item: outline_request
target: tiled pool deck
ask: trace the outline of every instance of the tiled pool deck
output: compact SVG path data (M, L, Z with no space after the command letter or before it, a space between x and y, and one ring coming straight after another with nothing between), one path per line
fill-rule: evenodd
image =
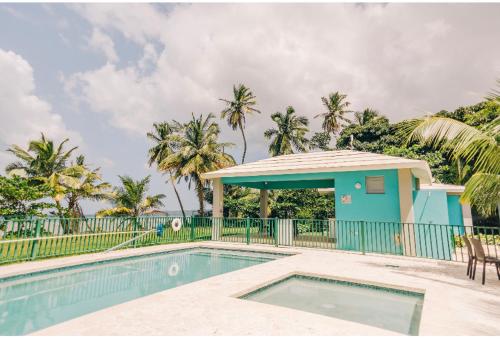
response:
M347 279L406 287L416 290L426 290L419 335L500 335L500 283L492 266L488 269L486 285L482 286L478 277L482 271L478 268L475 282L466 278L466 264L382 255L363 255L338 251L278 247L208 242L202 243L167 245L55 259L0 267L0 277L62 266L118 257L197 246L285 252L299 254L244 269L209 278L111 307L47 328L33 334L46 335L397 335L397 333L356 323L286 308L242 300L235 297L293 272L301 272Z

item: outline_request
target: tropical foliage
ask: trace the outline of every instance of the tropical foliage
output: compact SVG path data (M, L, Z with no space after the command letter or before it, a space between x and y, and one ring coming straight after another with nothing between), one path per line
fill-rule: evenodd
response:
M76 175L77 180L75 184L67 188L66 201L67 199L67 211L71 217L84 217L84 213L81 204L82 200L100 201L109 198L111 193L110 191L111 185L106 182L102 182L99 168L91 169L88 164L85 163L85 157L81 155L77 157L75 165L81 167L83 170Z
M259 217L260 205L259 201L260 197L258 190L245 187L241 187L232 185L224 185L223 189L224 199L223 217L252 217L257 218ZM209 187L205 187L205 200L212 205L213 202L213 192Z
M33 185L28 179L17 176L9 177L0 176L0 216L9 217L42 216L45 210L53 207L53 204L44 201L43 199L51 195L51 190L46 184L38 185Z
M109 216L127 216L136 217L141 215L148 211L165 206L161 200L165 198L165 194L147 195L149 188L151 176L148 176L140 180L135 180L128 176L118 176L123 186L116 187L109 199L113 205L113 208L102 210L96 213L96 216L100 217Z
M334 216L334 202L333 193L321 193L316 189L302 189L298 190L281 190L270 196L271 217L286 218L313 219L326 219Z
M325 110L314 118L321 118L321 131L309 131L309 120L304 116L297 115L292 106L287 107L285 113L277 112L271 115L274 126L263 133L269 143L269 153L273 156L318 150L351 149L426 160L429 164L436 180L443 183L466 184L466 191L462 198L463 202L470 202L481 215L492 215L496 212L500 194L499 172L500 168L499 149L500 89L494 89L485 101L470 106L460 107L453 111L441 111L423 118L391 123L387 117L370 107L354 113L345 93L333 92L321 99ZM58 144L42 135L39 139L30 141L26 149L14 144L7 150L18 159L6 167L7 177L0 176L0 216L56 214L61 217L83 216L82 200L110 200L113 208L100 211L99 215L122 215L137 216L163 206L164 194L148 195L150 176L137 181L127 176L120 176L121 186L111 190L111 186L102 180L100 169L86 164L84 156L74 157L76 147L67 148L67 139ZM153 124L152 129L147 135L152 144L148 151L148 163L167 176L184 216L184 208L177 185L185 179L189 189L194 188L198 201L200 215L206 214L204 201L212 202L212 194L209 183L202 179L202 174L235 164L233 157L225 151L233 144L219 141L221 130L213 114L194 116L188 122L166 121ZM271 192L269 198L272 217L325 218L333 214L333 198L314 190L283 190ZM243 140L242 164L247 156L247 141L245 131L247 119L252 113L261 113L256 107L256 97L250 89L242 84L233 86L233 98L220 100L226 104L220 115L233 130L240 130ZM259 216L259 199L257 190L225 185L224 190L225 207L224 216ZM352 122L347 116L352 113Z
M243 147L242 163L244 163L247 150L247 143L244 129L247 115L254 113L260 113L260 111L253 107L256 105L256 98L250 90L250 89L241 84L237 86L233 86L233 99L229 100L225 99L219 99L226 103L226 108L221 113L221 118L226 119L229 126L234 130L239 128L242 134L243 142Z
M468 165L473 174L466 183L464 193L461 198L462 202L471 203L482 215L491 215L496 211L500 198L500 162L499 129L500 117L498 116L491 121L483 125L480 129L455 119L437 116L426 117L426 118L407 121L402 128L405 133L409 134L409 141L420 141L433 148L449 151L454 160Z
M148 152L149 156L148 163L150 167L154 164L158 167L166 158L179 150L180 142L176 141L174 135L180 130L178 124L163 122L161 123L153 123L153 131L147 133L147 137L154 142L154 146L150 148ZM169 179L179 204L183 217L186 217L184 207L175 183L174 174L175 167L163 167L163 170L169 175Z
M6 172L11 175L18 175L26 177L34 184L45 184L51 189L51 196L55 203L58 215L61 217L65 216L65 212L61 202L71 188L76 188L78 184L78 179L84 172L84 168L79 165L67 166L68 161L77 147L73 147L67 151L64 150L64 145L70 140L66 139L56 147L53 141L48 139L42 134L39 140L30 141L26 150L17 145L12 145L7 151L16 156L19 160L6 166Z
M341 129L345 123L350 123L350 121L345 115L351 112L348 108L351 102L346 101L347 95L337 92L329 93L328 97L322 97L321 99L327 111L316 115L315 118L321 117L323 119L322 126L323 130L334 135L338 134Z
M266 139L271 139L271 143L269 147L269 153L273 156L291 154L295 152L293 151L305 152L309 141L305 135L309 131L308 126L309 122L307 118L303 116L297 116L293 107L289 106L286 110L286 113L277 112L271 115L271 119L276 123L277 127L266 130L264 134Z
M331 137L329 133L325 132L317 132L315 133L314 133L310 140L309 145L309 150L313 150L330 151L332 150L332 147L330 147Z
M163 159L159 165L159 169L164 170L172 169L176 179L184 178L188 183L189 189L194 184L199 203L199 211L200 215L204 215L205 211L204 206L204 189L207 182L200 176L204 173L220 169L235 164L233 157L225 152L226 148L233 145L229 143L222 143L218 142L218 138L220 131L218 124L213 121L214 115L209 113L205 118L201 114L197 119L192 113L192 120L183 125L177 123L178 127L178 133L173 136L172 140L178 144L178 151L167 156Z

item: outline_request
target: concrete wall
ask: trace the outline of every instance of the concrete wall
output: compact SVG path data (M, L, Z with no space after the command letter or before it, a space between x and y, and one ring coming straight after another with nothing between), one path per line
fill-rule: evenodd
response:
M365 171L332 173L335 180L335 195L336 219L341 220L363 220L400 222L400 217L398 179L397 170L379 170L375 171ZM384 176L385 194L370 194L366 193L365 180L366 176ZM351 204L343 204L341 201L343 195L351 195ZM360 189L355 188L356 183L362 184Z
M447 194L445 191L431 190L421 190L417 191L414 191L414 203L415 223L443 224L448 225L449 223Z
M336 228L337 248L348 250L362 251L364 247L365 251L399 254L402 250L399 240L400 234L399 224L400 220L400 211L398 181L398 170L379 170L374 171L342 172L334 173L335 183L335 200L337 224ZM366 194L365 180L367 176L384 176L384 194ZM350 203L342 203L342 196L350 196ZM354 186L358 183L362 186L358 189ZM361 223L358 221L367 221ZM361 236L364 231L364 237ZM377 221L375 223L369 221Z
M414 204L415 222L416 224L414 228L416 241L416 252L418 256L431 257L437 259L450 259L454 249L451 239L452 228L448 226L450 223L448 205L448 197L446 191L432 190L414 190Z
M464 224L463 216L462 211L462 207L459 201L460 197L459 195L448 195L447 198L448 212L448 216L450 225L454 225L463 226Z

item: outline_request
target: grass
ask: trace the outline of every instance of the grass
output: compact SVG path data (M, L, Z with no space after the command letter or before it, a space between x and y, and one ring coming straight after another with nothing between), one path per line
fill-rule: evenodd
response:
M76 234L38 240L17 238L10 237L8 240L20 240L22 241L0 243L0 264L10 263L31 260L98 252L103 251L127 241L133 239L135 234L141 234L131 231L122 233L112 232L106 232L94 234ZM141 238L122 247L123 248L139 247L146 246L173 243L178 243L207 240L211 239L211 228L207 227L196 227L193 235L190 228L185 227L175 233L171 228L166 228L161 237L157 236L155 232L150 233Z

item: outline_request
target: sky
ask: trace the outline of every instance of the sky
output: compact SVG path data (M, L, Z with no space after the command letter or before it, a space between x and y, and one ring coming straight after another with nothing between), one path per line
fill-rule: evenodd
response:
M323 111L320 98L335 90L347 94L353 111L371 107L395 121L480 102L500 77L500 4L162 4L0 4L0 169L15 159L6 150L12 143L26 147L29 139L37 138L41 132L57 142L69 137L71 146L79 146L77 153L85 154L91 164L102 169L103 179L117 186L119 175L126 174L138 179L152 174L151 193L166 193L166 210L179 210L177 200L165 177L147 165L147 150L151 145L145 136L154 122L174 120L187 121L193 111L196 115L212 112L218 116L225 105L218 98L230 98L233 84L244 83L257 96L258 108L262 113L248 118L246 129L249 147L246 161L252 161L268 157L268 143L262 133L273 124L269 115L292 105L298 114L309 117L311 130L319 131L321 121L312 118ZM242 143L240 134L221 121L221 141L237 143L230 151L237 159L241 159ZM195 193L182 182L178 187L186 209L197 209ZM84 207L86 213L93 213L104 205L87 202Z

